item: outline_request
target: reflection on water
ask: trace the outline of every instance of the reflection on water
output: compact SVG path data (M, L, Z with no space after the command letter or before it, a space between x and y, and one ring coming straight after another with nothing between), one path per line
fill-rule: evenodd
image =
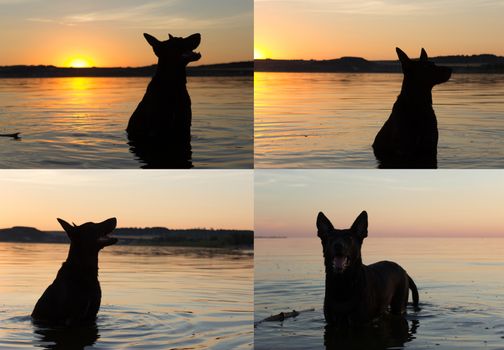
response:
M255 73L254 85L255 95L255 167L267 168L376 168L378 164L373 154L371 145L377 133L390 114L393 105L401 88L402 74L305 73L260 73ZM504 168L504 75L456 74L447 83L434 87L433 100L439 127L438 168Z
M251 251L221 250L222 249L118 246L108 247L100 253L100 271L99 275L103 296L95 327L70 329L46 328L33 325L29 316L37 300L45 289L53 280L67 254L68 245L62 244L20 244L0 243L0 269L2 280L0 287L0 349L24 348L67 349L97 348L102 349L162 349L173 348L196 349L251 349L253 345L253 326L252 322L253 302L253 260Z
M29 78L25 79L0 79L0 133L21 132L21 140L16 142L9 138L0 137L0 168L137 168L147 165L152 159L145 157L145 152L131 153L125 130L129 118L142 98L150 78ZM192 162L196 168L251 168L253 164L253 81L251 77L188 77L188 88L191 95L193 116L192 139Z
M294 309L299 310L314 308L314 312L302 313L295 318L279 322L263 322L255 328L255 349L322 349L325 345L327 349L395 349L403 346L409 349L500 349L504 335L504 249L504 238L367 238L363 246L363 260L366 265L381 260L395 261L405 268L415 281L419 289L421 310L417 313L409 306L406 318L386 318L371 326L354 329L327 329L323 314L324 284L324 271L321 245L314 233L314 238L286 239L257 239L255 243L255 322L274 314Z
M83 349L87 346L93 346L100 336L96 325L92 326L75 328L47 328L35 326L34 327L35 338L37 339L35 346L47 349L76 349L74 350Z
M413 340L419 324L419 320L411 320L411 327L405 318L391 315L390 315L371 325L363 326L359 328L336 328L329 326L325 326L324 333L324 345L327 350L346 349L377 349L398 348L402 347L407 343Z
M130 150L142 163L142 168L161 169L188 169L193 167L191 159L192 157L191 146L190 142L179 144L168 142L161 142L153 140L135 141L130 140L128 144L130 145Z

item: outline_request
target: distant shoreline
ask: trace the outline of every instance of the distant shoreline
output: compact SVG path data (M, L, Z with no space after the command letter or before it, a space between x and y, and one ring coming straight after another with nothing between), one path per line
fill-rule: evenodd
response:
M504 235L488 235L480 236L472 235L474 236L454 235L414 235L410 236L388 235L374 235L371 239L413 239L411 238L418 239L448 239L446 238L455 239L504 239ZM315 236L295 236L291 237L287 236L255 236L254 239L304 239L311 240L318 238Z
M111 236L118 238L118 245L153 246L197 247L220 248L229 248L248 249L253 248L254 232L247 230L199 229L170 229L162 227L155 227L153 228L118 228L113 231ZM41 231L32 227L27 227L18 226L10 228L0 229L0 242L13 243L50 243L57 244L64 243L68 244L69 240L66 234L61 231Z
M42 78L65 77L152 77L156 69L156 65L140 67L116 67L102 68L98 67L82 68L61 67L40 65L15 65L13 66L0 66L0 78ZM254 68L254 61L239 62L196 66L187 67L187 76L253 76Z
M358 57L341 57L341 58L325 60L293 60L271 59L257 59L254 66L256 72L268 72L333 73L339 72L344 73L402 73L400 62L396 60L379 60L373 61ZM451 67L455 73L473 73L496 74L504 74L504 57L488 54L483 55L461 56L442 56L429 58L429 60L434 62L439 65Z

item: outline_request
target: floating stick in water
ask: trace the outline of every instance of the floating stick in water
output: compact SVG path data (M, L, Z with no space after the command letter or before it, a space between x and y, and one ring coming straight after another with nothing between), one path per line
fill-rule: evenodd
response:
M18 132L16 133L4 134L0 134L0 137L10 137L15 139L19 139L20 137L19 138L20 133Z
M266 318L254 324L255 328L258 324L265 322L268 322L283 321L288 318L296 317L297 316L301 313L315 311L315 309L311 308L313 309L307 309L299 311L294 310L291 312L281 312L278 314L273 315Z

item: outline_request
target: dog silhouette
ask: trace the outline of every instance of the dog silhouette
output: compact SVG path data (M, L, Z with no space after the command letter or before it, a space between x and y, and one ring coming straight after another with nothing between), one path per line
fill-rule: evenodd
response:
M412 292L414 308L418 309L419 296L415 283L402 267L391 261L381 261L367 266L362 263L361 250L363 240L367 237L368 219L367 213L363 211L357 218L350 229L335 229L330 221L321 211L318 215L317 220L318 235L322 243L326 278L325 283L324 315L327 323L340 327L357 326L367 324L373 320L389 312L393 315L402 316L405 312L410 288Z
M437 168L437 153L438 137L437 120L432 105L432 88L436 85L448 81L452 72L450 68L437 66L428 60L427 52L422 48L419 60L411 60L401 49L395 48L400 61L404 77L401 91L394 105L390 116L376 136L372 146L375 156L380 163L380 167L387 168Z
M190 142L190 131L192 119L191 100L186 85L186 67L189 63L201 59L201 54L193 51L200 45L201 35L197 33L184 38L169 36L168 40L160 41L151 35L144 33L144 37L152 47L155 54L158 58L158 62L155 74L148 86L145 95L130 118L126 131L130 141L142 141L147 140L181 142Z
M98 278L98 252L105 247L116 243L118 239L107 236L115 229L117 222L115 218L111 218L100 223L89 222L79 226L73 226L61 219L57 219L70 239L70 246L68 256L59 271L55 280L45 291L36 304L31 316L34 322L41 324L46 324L58 326L76 326L94 323L101 303L101 290Z

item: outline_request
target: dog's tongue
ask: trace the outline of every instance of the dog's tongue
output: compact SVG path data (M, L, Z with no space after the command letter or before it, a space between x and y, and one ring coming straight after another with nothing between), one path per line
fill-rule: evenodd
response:
M334 268L341 269L341 270L345 267L347 258L343 256L337 256L333 258L333 264Z

